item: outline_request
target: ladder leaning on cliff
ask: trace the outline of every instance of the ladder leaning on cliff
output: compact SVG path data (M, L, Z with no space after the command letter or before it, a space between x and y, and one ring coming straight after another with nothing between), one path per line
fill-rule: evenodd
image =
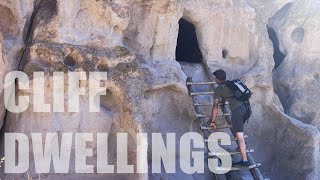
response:
M198 103L196 96L205 95L211 95L215 92L212 91L217 87L217 85L214 81L213 75L212 75L210 70L206 63L202 61L202 64L207 76L210 81L211 82L193 82L191 77L190 76L187 80L187 85L189 93L192 97L194 108L195 106L196 115L195 115L200 121L200 126L206 143L208 143L208 137L210 136L212 128L207 126L206 119L204 118L209 118L212 116L203 114L203 110L202 108L207 106L211 107L212 104L206 104ZM254 180L263 180L263 177L260 172L258 168L262 165L260 164L256 164L253 158L249 153L251 153L255 151L253 150L247 150L248 158L249 161L251 165L247 168L232 167L230 171L236 171L249 170ZM231 121L231 113L228 102L225 103L220 105L222 113L222 114L223 115L219 117L225 118L228 123L229 125ZM194 86L201 86L203 85L209 85L212 89L208 92L197 92L194 90ZM221 179L225 179L225 176L221 175L215 174L216 179L220 180ZM222 126L217 128L217 130L226 129L230 128L230 126ZM235 151L229 151L230 155L240 154L239 153L241 152ZM209 152L208 157L212 156L213 154ZM236 141L236 139L232 137L231 141ZM245 138L249 138L246 135Z

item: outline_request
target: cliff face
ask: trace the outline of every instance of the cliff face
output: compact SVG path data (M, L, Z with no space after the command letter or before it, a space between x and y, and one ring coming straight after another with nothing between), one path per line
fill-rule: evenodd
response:
M181 65L175 60L175 54L179 29L179 20L182 18L194 25L202 56L213 71L221 67L227 71L229 79L242 78L254 93L251 101L253 108L253 115L246 127L246 132L250 137L250 146L258 152L253 156L263 164L262 171L264 175L273 179L295 178L300 179L317 179L319 172L319 114L317 108L320 102L317 93L320 86L319 75L320 31L319 13L320 3L315 0L295 0L267 1L243 0L239 1L223 0L217 1L207 0L58 0L13 0L0 2L0 76L2 80L9 71L20 70L28 74L33 85L32 73L36 71L45 71L46 87L46 102L52 105L52 72L59 71L68 72L72 71L89 72L96 71L108 73L107 94L102 97L101 105L103 109L100 113L88 113L88 95L81 97L79 113L35 113L31 106L27 111L17 114L6 112L3 101L3 84L0 84L1 99L0 108L0 128L5 120L4 132L17 132L22 133L45 132L106 132L112 135L109 139L110 144L115 141L115 132L126 132L130 134L129 152L134 152L136 144L135 134L139 132L176 132L178 137L189 130L198 131L194 126L194 112L191 99L188 94L185 84L187 76L192 76L196 80L201 80L203 75L192 66L181 69ZM179 171L176 175L134 175L135 179L151 178L186 178L191 177ZM275 62L272 54L281 52L284 57L283 61L276 58L279 67L274 70ZM116 145L109 149L110 161L115 162ZM7 178L24 178L28 175L1 175ZM128 178L128 175L110 175L102 177L117 178ZM192 176L194 179L203 178L211 178L208 174ZM22 90L17 93L32 95L32 90ZM31 167L29 174L36 179L37 175ZM68 179L72 174L66 175L58 177ZM64 82L61 87L68 88L68 83ZM128 160L133 163L137 160L133 157ZM78 178L91 178L89 174ZM59 175L49 174L47 178ZM70 168L74 171L74 165Z

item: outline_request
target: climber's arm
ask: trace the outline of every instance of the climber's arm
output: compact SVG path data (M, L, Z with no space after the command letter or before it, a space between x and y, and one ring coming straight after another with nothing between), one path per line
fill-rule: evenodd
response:
M211 122L210 126L214 128L212 129L216 129L215 120L217 116L218 112L219 105L220 103L220 99L221 99L223 92L223 90L220 86L216 88L214 92L213 97L214 104L213 104L214 106L212 110L211 117Z
M216 98L214 106L212 110L211 117L211 125L209 125L215 129L216 128L215 121L216 117L218 113L219 104L219 100L217 99Z

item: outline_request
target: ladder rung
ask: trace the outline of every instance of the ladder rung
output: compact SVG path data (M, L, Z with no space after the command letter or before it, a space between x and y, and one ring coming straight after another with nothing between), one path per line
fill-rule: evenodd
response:
M214 104L206 104L194 103L194 106L212 106Z
M213 128L211 127L201 127L201 130L213 130ZM220 127L215 128L217 129L223 129L232 128L229 126L224 126Z
M197 118L213 117L211 115L197 114L194 116ZM219 116L216 116L217 118L222 117L231 116L231 115L229 112L228 114L224 114Z
M238 171L245 170L249 170L260 167L261 165L259 162L258 164L254 164L249 166L250 167L242 167L238 166L240 167L234 167L236 166L231 167L231 170L229 171ZM227 172L227 169L221 168L219 169L222 170L226 170Z
M214 153L210 152L209 155L210 156L224 155L231 154L229 155L234 155L241 154L241 152L239 151L231 151L233 152L223 153ZM247 153L254 153L254 150L252 149L248 150L247 149Z
M217 140L212 140L206 139L203 141L208 142L214 142L219 141L220 143L221 139ZM232 139L231 137L231 141L237 141L237 139L233 137ZM246 135L244 135L244 139L247 139L249 137ZM226 139L223 139L223 141L226 141Z
M187 82L187 85L209 85L218 84L215 82L195 82L197 83L193 82Z
M200 118L211 117L211 115L206 115L200 114L196 114L195 116L196 118Z
M213 92L196 92L194 93L190 93L191 96L204 95L210 95L215 93Z
M228 114L224 114L221 116L216 116L218 117L222 117L231 116L231 113L226 113Z
M248 167L239 167L241 166L237 167L232 167L231 170L232 171L247 170L248 170L260 167L262 165L259 163L251 165Z
M214 105L210 103L207 104L203 103L205 104L197 103L192 104L195 106L210 106ZM219 104L219 106L223 106L225 104ZM226 104L227 104L227 103L226 102Z

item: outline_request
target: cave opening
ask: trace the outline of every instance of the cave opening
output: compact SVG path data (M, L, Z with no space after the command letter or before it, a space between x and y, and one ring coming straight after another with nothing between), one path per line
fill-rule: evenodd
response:
M274 69L278 68L285 58L286 56L280 51L279 42L278 38L275 31L272 27L268 26L267 25L267 30L269 35L269 39L272 41L274 52L273 56L275 64Z
M223 59L226 59L228 55L228 50L227 49L223 49L222 54Z
M276 30L275 32L277 26L282 19L285 18L291 7L292 3L289 3L285 5L279 10L270 18L269 18L267 26L266 26L269 37L269 38L272 42L274 52L273 56L275 64L274 69L277 69L281 64L284 60L286 56L287 55L282 52L281 53L280 46L279 38L277 35ZM300 41L301 30L298 30L297 36L296 37L297 41Z
M182 18L179 21L179 31L177 43L176 52L176 60L179 62L197 63L201 63L202 57L201 51L200 50L196 33L196 29L194 25L186 20Z
M64 58L63 62L67 67L70 71L74 71L76 68L77 62L74 57L70 56L72 55L68 55Z

